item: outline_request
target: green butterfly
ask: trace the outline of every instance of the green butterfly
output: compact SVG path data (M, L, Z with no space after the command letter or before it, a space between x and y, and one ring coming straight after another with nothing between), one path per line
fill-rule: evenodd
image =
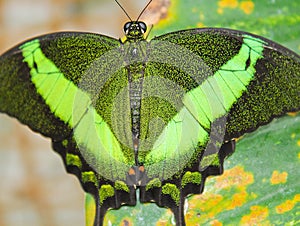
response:
M174 213L177 225L185 225L184 216L184 200L188 194L198 194L203 191L205 180L210 175L222 174L224 158L234 151L235 138L252 131L289 111L298 111L300 107L300 57L295 53L267 39L248 33L234 30L213 28L183 30L156 37L148 42L144 37L147 27L145 23L137 20L126 23L123 28L127 39L122 41L99 34L66 32L44 35L25 42L3 54L0 59L0 111L17 118L21 122L52 140L53 149L61 155L68 171L78 177L85 191L93 195L96 202L95 226L102 225L105 212L111 208L118 208L123 205L136 205L136 191L139 190L139 202L155 202L158 206L170 208Z

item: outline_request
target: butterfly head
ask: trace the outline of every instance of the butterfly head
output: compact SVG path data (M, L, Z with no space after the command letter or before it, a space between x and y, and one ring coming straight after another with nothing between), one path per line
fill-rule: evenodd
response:
M125 24L123 29L124 29L125 34L127 38L127 39L132 40L139 40L144 39L144 33L145 33L147 29L147 25L144 22L140 21L130 21Z

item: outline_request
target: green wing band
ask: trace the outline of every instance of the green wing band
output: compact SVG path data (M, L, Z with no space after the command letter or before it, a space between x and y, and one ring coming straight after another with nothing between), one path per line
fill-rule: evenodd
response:
M119 178L125 179L125 172L127 172L128 166L118 141L107 125L91 104L91 100L88 94L81 90L72 82L65 78L63 74L59 70L52 61L45 56L40 48L39 40L37 39L20 46L25 61L30 68L31 80L35 85L38 92L43 98L53 113L72 128L74 128L74 137L80 150L85 150L81 152L85 160L91 164L100 175L104 172L110 172L110 179Z
M154 144L152 150L146 157L145 165L147 166L147 174L150 178L155 176L161 179L169 178L173 175L181 170L189 161L193 153L190 149L195 147L198 143L205 144L209 134L205 131L190 113L184 106L179 113L175 115L173 119L169 122L167 126Z
M192 158L197 150L197 146L205 146L209 138L209 134L206 130L210 130L212 123L217 119L226 115L232 106L247 88L247 86L254 77L256 61L262 57L263 46L264 42L262 40L245 35L243 43L238 54L221 67L213 76L209 77L201 84L196 88L186 93L183 98L183 107L173 118L164 129L162 133L158 138L154 144L151 152L146 156L145 163L147 171L149 177L157 176L162 179L167 179L176 173L181 171Z

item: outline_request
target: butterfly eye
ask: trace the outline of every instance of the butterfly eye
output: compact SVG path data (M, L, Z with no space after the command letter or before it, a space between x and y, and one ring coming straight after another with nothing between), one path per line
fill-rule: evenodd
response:
M138 25L143 33L145 33L147 29L147 25L143 22L138 22Z
M127 32L132 25L132 22L129 22L125 23L125 24L123 28L124 32L127 33Z

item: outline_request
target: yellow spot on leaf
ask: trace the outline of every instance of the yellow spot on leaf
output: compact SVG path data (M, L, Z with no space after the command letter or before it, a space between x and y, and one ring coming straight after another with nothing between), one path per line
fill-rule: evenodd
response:
M189 209L193 210L197 209L200 210L200 214L199 218L196 218L197 213L196 213L192 211L192 215L194 215L194 217L187 219L187 225L195 225L195 219L197 223L198 222L201 222L202 219L207 219L214 218L217 214L223 210L223 205L221 205L222 199L223 201L223 196L219 194L207 193L204 195L197 195L193 196L193 201L189 202Z
M276 207L276 212L279 214L281 214L289 211L293 209L294 205L294 203L290 200L288 200L283 203L277 206Z
M227 210L235 209L235 208L243 205L246 201L246 199L248 195L246 191L245 190L241 192L233 195L233 197L232 197L230 205L227 208Z
M286 183L287 179L287 174L288 176L287 172L284 172L280 173L276 170L274 171L273 172L270 180L271 184L275 185L274 184Z
M300 140L298 140L297 143L298 146L300 146Z
M210 225L213 226L222 226L223 224L217 220L214 220L210 222Z
M238 5L238 1L236 0L220 0L218 3L219 7L224 8L236 8Z
M252 0L247 0L239 2L238 0L221 0L218 2L218 6L217 13L222 14L223 14L225 8L235 9L238 8L242 10L245 14L250 14L253 12L254 8L254 2L253 4Z
M251 14L253 11L254 7L254 3L251 1L245 1L241 2L239 6L242 11L246 14Z
M253 183L254 182L254 178L252 173L244 171L244 168L241 166L237 166L233 168L225 171L223 174L223 176L221 177L216 178L216 187L218 187L220 189L229 189L233 186L235 186L239 188L241 188Z
M190 211L185 214L185 218L188 220L192 219L194 216L192 212Z
M229 8L234 9L232 8L237 8L238 4L238 1L236 0L220 0L218 3L219 8L218 6L217 13L219 14L223 14L224 10L224 8Z
M244 225L261 225L260 223L266 222L265 221L269 214L268 212L268 208L267 207L257 206L253 206L251 207L250 208L250 214L243 216L240 223Z
M200 28L205 27L205 26L202 22L198 22L200 23L197 23L197 27Z
M298 154L298 158L300 159L300 151Z
M202 198L200 202L202 202L202 208L200 207L201 210L206 211L209 209L212 209L217 205L223 200L223 196L218 194L212 194L210 195ZM210 215L210 217L213 217L215 214L211 212Z
M298 202L300 202L300 194L298 194L294 196L293 200L287 200L279 205L275 207L276 211L278 214L282 214L289 211L293 209Z

